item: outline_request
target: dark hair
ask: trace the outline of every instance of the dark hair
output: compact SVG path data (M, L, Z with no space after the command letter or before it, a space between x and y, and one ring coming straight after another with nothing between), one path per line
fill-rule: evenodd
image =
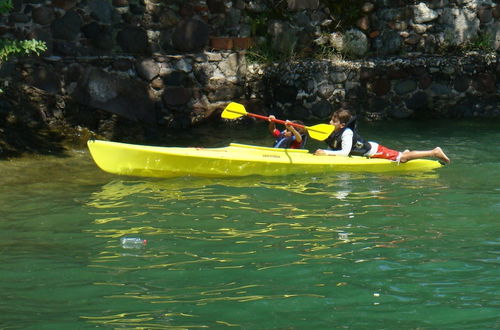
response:
M301 127L296 127L294 126L295 129L301 134L305 134L306 132L305 128ZM304 126L304 123L300 120L291 120L290 122Z
M346 124L352 119L352 115L350 111L346 109L342 109L342 108L333 113L332 118L333 119L337 119L340 123L345 124Z

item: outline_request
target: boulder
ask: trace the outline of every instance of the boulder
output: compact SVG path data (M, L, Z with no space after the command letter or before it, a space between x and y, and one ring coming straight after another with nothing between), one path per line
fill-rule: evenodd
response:
M208 43L208 27L206 23L200 20L196 19L186 19L179 22L176 27L173 33L172 38L173 47L180 51L187 52L191 52L198 51L204 48Z
M74 41L80 33L80 29L83 23L82 19L78 13L73 10L69 10L65 15L58 19L54 20L51 26L52 34L55 39L60 39L68 41Z
M78 86L74 91L73 95L78 102L87 106L104 110L121 116L130 120L152 124L156 122L154 103L148 96L147 85L142 82L116 74L107 72L94 68L87 68L78 81Z
M117 41L121 48L126 52L138 54L145 54L149 52L149 46L147 34L145 30L139 27L129 26L118 32Z

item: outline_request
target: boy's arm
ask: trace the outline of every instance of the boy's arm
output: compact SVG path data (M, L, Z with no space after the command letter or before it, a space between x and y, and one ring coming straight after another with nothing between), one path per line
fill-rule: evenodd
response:
M352 147L353 133L351 129L346 129L343 133L341 139L342 140L341 145L341 149L339 150L330 150L318 149L315 153L315 155L321 155L342 156L348 156L351 151Z
M298 131L291 125L287 124L290 122L287 120L285 125L288 130L294 135L295 139L298 143L301 143L302 141L302 137Z
M275 120L275 116L274 115L270 115L268 121L269 119L269 123L268 128L270 133L274 136L274 132L276 128L276 126L273 120L274 118Z

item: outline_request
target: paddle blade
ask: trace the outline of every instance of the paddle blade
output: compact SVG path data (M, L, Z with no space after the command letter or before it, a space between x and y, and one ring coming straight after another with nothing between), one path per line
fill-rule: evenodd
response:
M305 127L308 131L309 136L314 139L321 141L322 141L328 138L333 132L335 128L335 126L327 124L320 124L308 127L307 126Z
M226 107L223 112L222 111L221 117L227 119L234 119L238 118L247 114L245 107L241 104L234 102L230 102Z

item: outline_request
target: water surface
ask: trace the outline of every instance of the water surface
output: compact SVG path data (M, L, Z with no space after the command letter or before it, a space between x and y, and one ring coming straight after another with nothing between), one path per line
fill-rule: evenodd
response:
M498 222L500 211L500 127L498 122L392 122L390 131L382 123L364 124L364 135L390 147L420 149L441 145L453 160L451 165L430 173L381 174L349 173L327 173L319 176L255 177L235 179L210 179L198 178L154 179L112 176L95 167L86 150L70 152L67 157L40 156L0 162L0 248L2 262L0 266L0 323L5 329L104 328L260 328L371 329L434 328L489 329L499 327L499 237ZM269 145L272 141L260 135L266 127L257 127L247 131L218 131L198 144L205 146L226 144L231 141ZM118 241L122 236L139 237L149 240L144 249L123 249ZM194 135L178 143L184 145L196 145L198 136ZM322 144L310 141L311 150Z

